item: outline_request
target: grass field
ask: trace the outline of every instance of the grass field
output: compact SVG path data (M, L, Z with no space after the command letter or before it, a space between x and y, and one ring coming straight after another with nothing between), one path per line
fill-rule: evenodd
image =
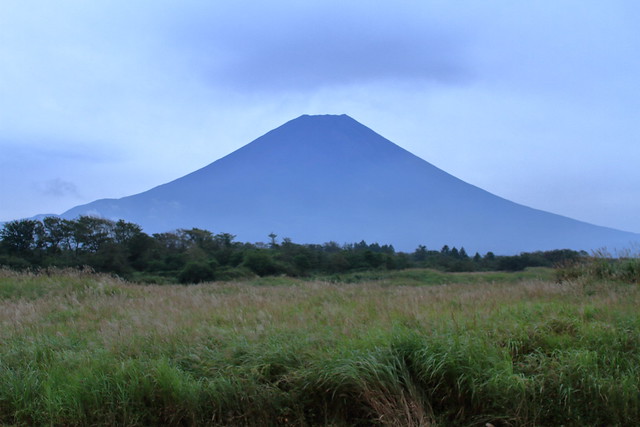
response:
M555 284L551 270L539 269L516 273L445 274L427 270L410 270L393 273L365 273L307 281L280 277L265 278L236 283L214 283L190 286L133 284L86 272L68 271L34 275L0 270L0 425L404 425L408 426L451 425L635 425L640 417L640 293L638 285L578 279Z

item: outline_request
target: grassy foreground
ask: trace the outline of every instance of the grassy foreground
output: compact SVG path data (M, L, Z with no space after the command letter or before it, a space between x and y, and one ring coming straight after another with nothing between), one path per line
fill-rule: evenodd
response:
M443 275L426 270L415 270L382 277L349 277L337 283L276 278L259 279L243 283L218 283L189 286L135 285L104 276L72 271L35 275L0 271L0 424L13 425L474 425L634 425L640 417L640 292L637 285L577 280L556 284L546 269L517 274Z

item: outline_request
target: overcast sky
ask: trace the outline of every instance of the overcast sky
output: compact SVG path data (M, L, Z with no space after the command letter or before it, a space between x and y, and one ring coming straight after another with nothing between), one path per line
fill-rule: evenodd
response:
M60 213L80 203L135 194L207 165L300 114L346 114L436 166L472 184L518 203L601 225L640 233L640 2L581 0L521 2L507 1L243 1L3 0L0 4L0 221L46 213Z

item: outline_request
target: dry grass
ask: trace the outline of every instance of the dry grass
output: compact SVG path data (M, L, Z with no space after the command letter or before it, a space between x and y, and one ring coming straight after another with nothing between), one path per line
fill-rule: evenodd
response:
M346 337L357 335L373 326L389 328L399 320L431 329L451 326L442 323L443 319L468 318L479 320L493 317L497 309L519 302L545 301L577 303L581 300L582 286L575 284L559 284L537 281L514 283L465 285L459 284L428 287L389 287L375 283L338 285L324 282L300 282L292 286L256 286L244 283L212 283L186 287L181 285L141 286L102 277L85 289L57 289L54 280L49 286L49 295L35 299L7 299L0 301L0 336L8 337L37 330L59 329L63 331L70 327L81 333L96 332L103 345L110 347L121 345L123 340L154 336L188 335L192 340L199 336L208 336L218 328L224 333L241 333L247 337L258 336L273 330L291 330L329 328ZM599 294L598 300L589 302L604 306L620 303L619 289ZM637 305L638 293L624 296L624 305Z

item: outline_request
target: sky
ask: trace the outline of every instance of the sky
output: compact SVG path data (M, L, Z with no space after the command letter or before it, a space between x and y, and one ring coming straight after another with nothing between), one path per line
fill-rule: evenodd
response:
M185 175L228 154L283 123L304 114L346 114L427 161L465 181L518 203L596 224L640 233L640 1L542 0L537 2L404 0L392 2L355 0L292 1L100 0L3 0L0 4L0 221L62 211L101 198L116 198L135 194Z

